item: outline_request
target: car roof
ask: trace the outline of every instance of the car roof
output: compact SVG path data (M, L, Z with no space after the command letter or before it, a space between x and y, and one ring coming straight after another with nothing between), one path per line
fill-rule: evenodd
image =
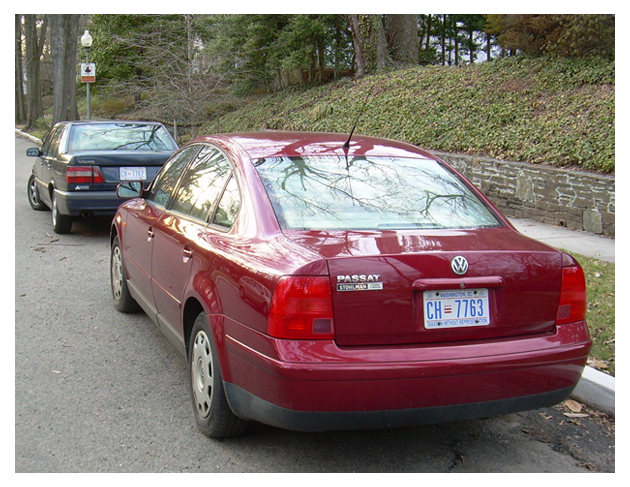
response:
M212 135L197 138L189 143L207 142L230 146L236 146L247 153L251 159L286 156L291 157L309 155L331 155L346 156L344 145L348 138L348 134L320 132L266 131L258 132L243 132ZM435 156L410 144L387 139L357 135L352 135L347 153L351 156L383 156L418 157L436 159Z
M132 120L80 120L78 121L65 121L59 122L60 124L75 125L94 125L109 124L107 125L116 124L131 124L154 125L163 125L159 122L152 121Z

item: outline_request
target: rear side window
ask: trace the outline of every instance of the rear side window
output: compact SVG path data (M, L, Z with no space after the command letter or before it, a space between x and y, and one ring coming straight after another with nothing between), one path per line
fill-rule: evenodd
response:
M43 155L49 157L56 157L59 153L59 146L65 127L62 125L58 125L52 130L46 139L43 145L42 150Z
M230 228L235 222L240 206L240 193L236 180L233 175L229 181L218 204L211 223L227 228Z
M458 176L435 160L417 158L373 157L306 156L262 159L255 164L264 184L281 227L288 230L390 230L421 229L458 229L500 226L500 222L490 210L466 185Z
M167 206L176 187L178 181L184 169L197 152L199 148L198 146L190 146L173 155L166 163L157 175L150 189L147 199L152 201L161 206Z
M204 221L209 217L210 212L222 191L231 173L231 167L226 157L218 150L209 146L204 146L183 177L177 195L171 206L171 210L179 212Z
M97 124L83 124L73 125L70 133L69 144L69 150L73 152L80 151L113 151L117 150L124 151L172 151L178 148L166 129L162 125L133 123L99 123Z

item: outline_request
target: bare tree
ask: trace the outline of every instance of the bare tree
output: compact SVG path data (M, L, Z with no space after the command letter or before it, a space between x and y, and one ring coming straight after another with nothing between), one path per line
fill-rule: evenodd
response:
M200 121L206 119L209 102L217 97L217 93L224 80L224 74L217 69L213 69L212 60L204 56L203 43L196 24L199 20L198 16L186 14L171 23L172 27L182 33L177 42L153 33L137 39L137 47L142 49L145 63L150 66L154 95L143 100L143 106L151 112L176 119L181 126L189 126L194 137Z
M37 119L43 117L42 96L40 70L40 60L43 52L46 36L47 24L46 15L39 21L34 14L24 14L24 56L26 72L27 107L26 122L26 129L30 129L34 127Z
M349 14L349 20L353 38L355 53L355 57L357 68L357 76L362 76L366 74L386 67L390 62L390 58L388 54L387 43L382 19L380 15L366 14Z
M385 25L387 37L387 41L393 61L403 64L418 64L420 42L418 34L418 16L415 14L390 14L385 17Z
M63 14L61 15L49 15L51 32L51 50L53 62L53 123L63 120L79 120L76 91L77 59L77 50L80 14Z
M23 80L22 46L22 38L21 15L17 14L15 16L15 123L20 124L26 122L26 114Z

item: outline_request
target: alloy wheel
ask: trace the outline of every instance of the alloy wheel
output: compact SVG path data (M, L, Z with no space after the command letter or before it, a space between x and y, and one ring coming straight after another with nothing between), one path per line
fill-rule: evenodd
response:
M57 199L53 194L52 201L52 207L53 205L52 212L52 219L53 227L57 227L58 213L58 208Z
M29 188L28 195L31 202L31 206L36 207L40 205L40 201L38 195L37 184L34 178L31 178L29 185Z

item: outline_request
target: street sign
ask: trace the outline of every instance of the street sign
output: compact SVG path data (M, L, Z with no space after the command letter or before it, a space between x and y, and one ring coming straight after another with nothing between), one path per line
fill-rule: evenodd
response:
M95 82L95 63L81 63L81 82L86 83L91 83Z

